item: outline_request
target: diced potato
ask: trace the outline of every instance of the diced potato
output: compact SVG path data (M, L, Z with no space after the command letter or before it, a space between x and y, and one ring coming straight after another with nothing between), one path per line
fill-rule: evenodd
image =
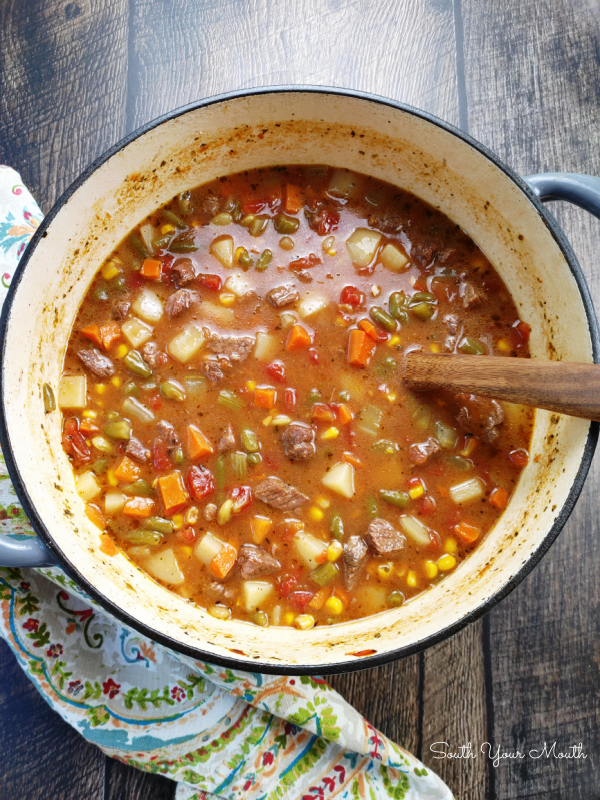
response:
M395 244L388 244L383 247L380 256L380 260L384 267L392 271L397 272L404 271L409 260L403 252Z
M184 364L190 361L202 347L204 343L204 335L200 329L193 325L188 325L170 341L167 348L170 354L181 363Z
M430 545L431 541L427 527L418 519L410 515L400 517L400 524L403 530L413 543L419 547L426 547Z
M355 495L354 476L354 469L352 465L345 462L339 462L330 469L322 479L322 483L328 488L344 497L350 499Z
M76 484L76 488L79 495L84 501L89 502L100 494L101 488L96 478L95 474L91 471L86 471L77 477Z
M129 417L133 416L135 418L144 423L149 423L155 421L155 416L151 410L134 398L129 397L123 402L122 409L123 415Z
M178 585L184 582L185 577L179 566L174 553L172 549L166 549L154 554L147 558L144 564L147 571L154 577L168 584L174 585Z
M324 556L328 548L328 543L318 539L314 536L304 531L299 531L294 538L294 544L298 555L301 560L310 570L315 569L321 563L317 559Z
M227 291L231 292L239 298L245 297L252 289L252 285L250 281L245 278L243 274L237 273L230 276L226 281L224 287Z
M63 375L60 380L58 390L58 406L61 408L68 408L72 409L81 408L85 408L87 401L87 396L86 375Z
M147 251L150 256L154 254L155 250L154 243L154 239L156 235L156 231L151 223L146 223L140 227L140 233L142 241L145 246Z
M202 306L202 315L203 319L210 320L224 327L227 327L232 325L235 319L235 310L230 307L226 307L220 304L213 303L207 300L203 299Z
M133 304L132 309L143 321L150 323L157 323L161 318L163 314L163 308L162 303L158 296L150 288L143 288Z
M364 397L366 393L366 383L363 379L363 372L353 368L352 371L345 369L340 370L339 374L340 388L350 393L351 400L356 401Z
M479 500L484 497L485 491L483 481L479 478L473 478L449 488L449 493L451 498L455 503L460 505L473 502Z
M267 600L273 589L273 585L265 581L243 581L242 586L242 594L246 611L250 612L259 608Z
M303 319L313 315L327 307L327 300L319 295L313 294L309 294L301 301L297 307L298 315Z
M224 267L229 268L233 267L234 246L234 242L232 237L228 235L217 237L211 244L209 250L210 253L215 256Z
M361 613L365 615L374 614L387 608L387 590L381 587L365 585L356 589L356 597L361 609Z
M208 531L195 547L194 554L201 562L207 566L209 566L213 558L221 550L224 545L224 543Z
M126 498L123 493L117 490L111 490L106 493L104 500L104 505L106 516L113 516L121 512L124 506Z
M346 241L346 245L351 258L354 265L363 268L368 266L373 260L382 237L381 233L364 228L357 228Z
M343 169L336 169L333 174L328 189L328 193L332 196L338 198L348 198L352 196L362 183L361 176L353 172Z
M123 323L121 330L126 340L132 348L136 349L142 346L152 338L153 328L135 317L134 318Z
M265 362L269 361L275 358L282 348L280 339L276 335L258 331L256 338L256 343L254 351L255 358L260 361Z

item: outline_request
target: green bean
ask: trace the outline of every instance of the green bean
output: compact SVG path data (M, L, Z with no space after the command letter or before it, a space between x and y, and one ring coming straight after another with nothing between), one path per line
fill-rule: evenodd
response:
M217 403L230 410L236 412L240 411L243 407L243 402L236 395L233 391L225 390L221 390L217 399Z
M391 592L387 599L388 604L393 607L398 607L403 605L405 598L401 591L396 590Z
M174 237L174 233L170 232L158 238L154 241L154 245L156 249L168 249L170 243Z
M247 454L239 452L233 452L230 457L233 470L237 479L242 480L246 476L247 470Z
M393 505L403 508L407 505L410 499L408 493L400 491L386 490L380 490L380 497Z
M155 492L150 482L144 479L139 479L134 482L125 486L122 491L127 495L149 497L154 496Z
M188 191L184 191L179 194L177 199L179 212L184 216L188 216L192 211L191 193L188 189Z
M185 460L183 449L179 447L173 451L173 458L176 464L179 466L183 464Z
M256 263L255 269L258 271L265 271L268 267L272 259L272 252L266 248L262 253Z
M126 420L116 420L107 423L103 428L103 432L110 438L124 441L128 441L131 437L131 428L130 423Z
M173 521L158 517L150 517L142 522L143 529L156 531L165 535L171 534L174 529Z
M127 282L125 276L119 275L114 278L111 282L113 289L117 291L123 291L126 287Z
M224 488L226 480L226 468L225 455L221 453L216 460L215 465L215 480L217 489L221 490Z
M314 582L323 587L335 581L339 574L339 567L334 563L327 561L311 572L309 577Z
M249 226L249 232L251 236L256 237L261 236L264 232L268 224L269 218L265 216L256 216Z
M123 387L122 391L125 395L130 396L139 396L139 388L137 384L133 381L128 381Z
M368 496L365 500L365 507L367 515L371 517L377 517L379 512L378 504L376 498L372 496Z
M433 316L436 310L434 306L428 303L422 302L410 307L410 311L418 317L424 321L430 320Z
M133 544L140 545L158 546L163 540L163 535L159 532L150 530L138 529L139 530L132 531L126 534L127 541Z
M344 534L344 527L342 518L338 514L332 518L330 526L330 530L335 539L339 541L343 540Z
M392 293L390 297L389 302L389 307L390 315L398 321L405 322L408 320L408 315L405 308L407 301L405 294L401 291Z
M396 320L380 307L374 307L370 309L370 315L373 320L377 322L387 331L392 333L397 330L398 324Z
M274 224L275 229L279 234L286 235L295 233L299 227L299 220L282 213L275 217Z
M259 451L260 447L260 442L258 437L256 433L250 429L243 429L240 436L241 442L244 448L250 453L254 453Z
M160 393L165 399L172 400L181 401L185 400L186 395L181 386L175 381L168 380L162 382L160 385Z
M139 352L132 350L123 358L123 363L127 370L136 375L146 378L151 376L152 371L148 364L143 359Z
M247 463L253 466L256 466L262 462L262 456L257 452L251 453L247 456Z
M418 292L411 296L411 304L416 304L422 302L437 304L437 299L435 295L431 293L427 292Z
M471 337L465 337L459 346L459 351L465 354L482 355L486 353L486 350L479 340Z
M351 395L349 391L342 391L338 392L338 397L345 402L347 402L351 399Z
M187 226L178 216L168 209L164 209L163 214L166 220L180 230L183 230L187 228Z
M252 267L254 262L249 252L244 248L242 248L242 252L238 256L238 261L239 263L245 271Z
M311 405L317 402L321 399L321 394L318 389L314 388L309 393L307 400L307 402Z
M45 413L50 413L56 409L56 402L54 393L51 387L48 383L44 383L42 387L42 392L43 402Z
M128 243L137 254L143 258L148 258L149 254L145 246L141 240L136 234L132 233L128 238Z
M194 244L194 242L187 240L179 240L172 243L169 248L171 252L179 254L182 253L189 253L198 251L198 246Z
M108 466L108 459L104 457L105 458L100 458L95 461L92 467L93 470L96 475L101 475L107 470Z

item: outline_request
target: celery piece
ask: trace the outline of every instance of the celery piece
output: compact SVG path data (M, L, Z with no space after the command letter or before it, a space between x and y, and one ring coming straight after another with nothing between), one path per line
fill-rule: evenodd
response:
M206 393L208 386L208 382L205 376L201 374L194 374L196 373L187 375L184 379L184 383L186 391L191 397L200 397Z
M367 406L361 410L359 417L358 428L364 432L373 436L377 435L381 424L383 413L379 407L375 406Z
M422 432L426 431L430 424L431 410L429 406L422 405L418 407L413 414L412 419L416 429Z
M440 446L444 449L454 449L458 440L459 433L454 427L447 425L440 421L436 421L436 437Z
M172 533L174 529L173 521L158 517L150 517L142 522L143 529L156 531L162 534L167 535Z
M238 398L234 392L227 390L221 390L217 399L217 403L230 410L238 413L243 407L243 402Z
M260 442L258 437L256 433L249 429L244 429L241 433L240 437L242 445L249 453L255 453L259 451L260 447Z
M400 491L388 490L380 490L380 497L393 505L403 508L407 505L410 499L408 493Z
M339 567L334 563L327 561L311 572L309 577L314 582L323 587L335 581L339 574Z
M156 494L149 481L143 479L139 479L134 482L123 487L122 490L126 495L133 496L137 496L150 497Z
M42 394L45 413L50 413L56 409L56 402L53 390L48 383L44 383L42 387Z
M446 461L450 466L459 471L470 471L474 466L473 462L469 459L464 458L458 455L452 455L447 458Z
M472 337L465 337L461 342L458 348L459 351L464 354L478 355L482 355L486 353L486 348L482 345L480 341Z
M178 382L171 380L161 382L160 387L160 393L165 399L172 400L181 401L185 400L185 392Z
M131 437L131 424L126 420L118 420L108 422L103 428L103 433L110 438L124 441L128 441Z
M225 455L221 453L216 460L215 465L215 482L218 489L221 490L224 488L226 480L226 468Z
M127 370L136 375L146 378L151 376L152 371L148 364L143 359L139 352L135 350L131 350L123 359L123 363Z
M233 452L230 457L233 470L237 479L240 480L246 476L247 470L247 456L245 453L237 452Z
M164 537L160 532L151 530L139 529L127 533L125 537L127 541L133 544L143 544L152 546L156 546L162 543Z
M104 473L108 466L108 459L104 457L96 460L92 466L92 469L96 475L100 475Z

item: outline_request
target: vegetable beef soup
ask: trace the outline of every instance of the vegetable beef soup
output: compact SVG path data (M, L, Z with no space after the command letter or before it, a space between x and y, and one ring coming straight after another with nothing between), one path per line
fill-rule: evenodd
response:
M288 166L231 175L183 193L142 221L101 267L79 311L69 343L57 399L63 414L63 445L76 473L77 488L91 521L101 530L98 546L109 555L120 550L162 584L221 619L235 618L261 625L294 625L301 629L363 617L406 602L456 569L499 519L527 459L534 414L530 409L468 395L409 392L401 382L402 359L410 349L528 358L529 326L521 320L506 287L480 249L449 219L413 195L370 177L328 167ZM43 387L47 410L55 403L51 386Z

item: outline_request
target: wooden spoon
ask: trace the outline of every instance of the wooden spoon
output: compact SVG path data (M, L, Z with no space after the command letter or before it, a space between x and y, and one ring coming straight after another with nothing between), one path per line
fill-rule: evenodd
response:
M503 357L424 353L420 351L410 351L406 357L403 378L407 387L416 390L426 390L441 389L453 392L465 392L545 409L600 422L600 365Z

